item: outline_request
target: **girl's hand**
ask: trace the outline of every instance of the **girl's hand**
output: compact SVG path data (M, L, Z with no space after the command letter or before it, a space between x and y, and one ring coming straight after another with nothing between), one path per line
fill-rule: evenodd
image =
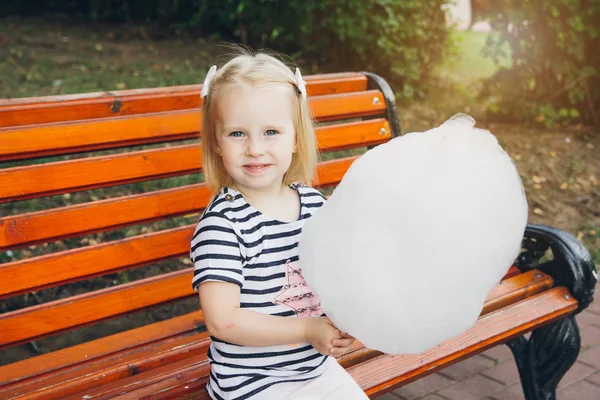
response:
M344 354L348 351L355 340L355 338L348 334L340 331L340 338L334 339L331 343L333 346L329 354L335 357L338 357Z
M330 319L326 317L317 317L315 318L308 318L306 322L305 335L307 341L319 352L324 355L330 355L333 348L333 340L342 339L340 335L340 331L335 327Z

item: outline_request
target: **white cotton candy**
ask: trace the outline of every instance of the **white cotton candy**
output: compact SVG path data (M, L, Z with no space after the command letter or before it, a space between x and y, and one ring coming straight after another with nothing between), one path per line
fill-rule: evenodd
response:
M437 128L421 133L411 133L374 148L355 161L328 201L304 226L299 248L301 268L309 287L320 297L323 310L339 329L354 336L369 348L392 354L423 352L465 331L477 321L489 290L500 281L518 254L527 220L528 209L522 182L512 161L490 132L474 128L475 121L467 115L457 115Z

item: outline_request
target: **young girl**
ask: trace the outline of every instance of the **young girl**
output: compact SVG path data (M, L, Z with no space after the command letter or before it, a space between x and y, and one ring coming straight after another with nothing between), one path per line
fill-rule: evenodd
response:
M320 302L307 286L298 265L298 241L304 222L323 205L325 199L318 191L303 184L311 182L317 158L316 141L306 97L305 83L297 69L295 74L282 62L271 56L259 53L238 55L218 70L211 68L202 87L203 108L202 155L205 180L216 194L199 221L191 242L191 258L194 264L193 288L198 291L207 327L213 341L207 354L212 367L207 390L213 399L367 399L366 395L334 358L346 352L354 339L336 328L320 309Z

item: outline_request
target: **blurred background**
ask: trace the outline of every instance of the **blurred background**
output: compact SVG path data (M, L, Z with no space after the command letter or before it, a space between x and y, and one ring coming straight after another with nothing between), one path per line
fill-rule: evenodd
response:
M476 117L478 126L489 129L514 159L526 189L530 207L530 222L548 224L571 232L587 246L598 265L600 255L600 0L160 0L0 0L0 98L41 96L202 83L208 68L228 52L226 43L243 43L255 49L266 48L285 54L286 59L300 66L305 74L348 71L372 71L387 79L397 96L399 116L403 132L429 129L458 112L466 112ZM79 286L25 296L0 302L0 313L38 303L145 277L135 269L97 278ZM141 227L132 227L118 231L0 253L0 264L60 250L139 234ZM81 192L72 197L59 196L0 205L0 216L105 198L102 190ZM138 183L121 188L118 196L186 184L180 177L162 182ZM29 354L61 347L66 344L42 341L20 350ZM161 271L190 267L183 259L177 264L156 267ZM192 222L196 216L175 218L167 228ZM171 307L150 316L157 321L175 313ZM198 307L195 297L177 313ZM22 357L23 353L0 360L6 362ZM84 334L91 338L97 331ZM15 166L9 162L0 168Z

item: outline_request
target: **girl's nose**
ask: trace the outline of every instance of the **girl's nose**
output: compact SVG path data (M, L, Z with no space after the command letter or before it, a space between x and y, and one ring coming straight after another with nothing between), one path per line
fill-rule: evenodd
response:
M259 156L264 154L264 145L263 141L261 137L250 137L246 151L246 155L254 157Z

